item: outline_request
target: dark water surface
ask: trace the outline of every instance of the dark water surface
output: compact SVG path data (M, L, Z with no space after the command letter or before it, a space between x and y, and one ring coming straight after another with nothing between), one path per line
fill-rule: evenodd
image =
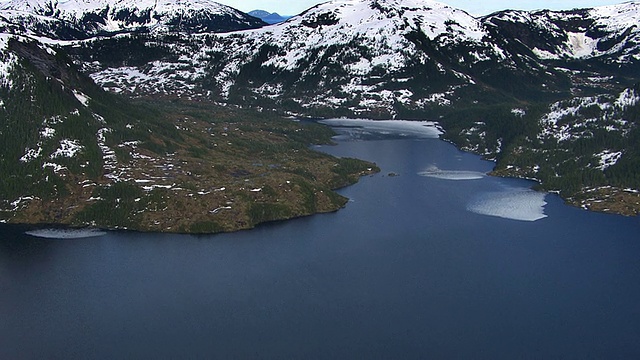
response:
M329 153L376 161L382 172L340 192L353 200L340 212L269 225L241 233L197 237L193 236L110 232L103 236L80 239L43 239L26 235L24 227L0 225L0 359L174 358L283 358L548 359L640 359L640 219L585 212L565 205L555 196L529 192L530 181L482 177L493 165L437 139L367 137L357 134L361 141L345 135L338 146L321 148Z

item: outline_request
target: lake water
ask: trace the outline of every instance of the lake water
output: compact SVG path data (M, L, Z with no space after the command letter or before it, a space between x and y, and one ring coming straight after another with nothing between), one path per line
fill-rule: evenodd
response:
M324 359L351 358L595 359L640 358L640 219L586 212L566 205L556 196L532 192L528 181L486 177L493 165L442 141L405 130L381 129L366 131L343 129L338 146L318 148L336 155L362 158L376 162L383 170L340 192L353 200L340 212L263 226L251 231L211 236L192 236L116 232L80 234L58 233L53 240L25 234L27 227L0 225L0 359L173 358L271 359L294 358Z

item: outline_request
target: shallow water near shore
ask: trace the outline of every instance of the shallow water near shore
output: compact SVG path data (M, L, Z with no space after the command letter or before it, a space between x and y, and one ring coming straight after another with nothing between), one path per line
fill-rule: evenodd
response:
M28 227L0 225L0 358L290 358L332 359L339 358L635 358L640 356L640 219L586 212L566 205L556 195L533 192L530 181L485 176L494 166L431 136L423 136L405 128L359 129L356 124L342 124L337 146L317 146L320 151L375 161L383 171L339 192L351 199L345 210L264 226L250 231L210 236L108 232L103 236L69 240L37 238L26 234Z

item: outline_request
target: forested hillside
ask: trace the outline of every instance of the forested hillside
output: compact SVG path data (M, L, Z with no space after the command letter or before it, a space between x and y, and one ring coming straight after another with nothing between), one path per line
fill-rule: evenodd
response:
M309 150L310 143L328 143L333 133L324 126L298 123L275 116L205 104L162 101L132 101L106 92L79 71L63 52L26 38L8 37L2 53L6 61L0 89L0 174L0 221L16 223L48 223L155 231L209 233L250 228L264 222L338 210L347 200L331 190L356 182L359 176L376 171L375 166L355 159L338 159Z

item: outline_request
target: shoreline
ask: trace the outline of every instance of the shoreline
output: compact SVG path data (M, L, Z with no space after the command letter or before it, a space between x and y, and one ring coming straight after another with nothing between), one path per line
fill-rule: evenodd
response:
M640 206L640 192L629 189L620 189L609 186L587 189L568 197L563 194L562 190L546 190L541 180L527 176L520 176L509 169L495 169L496 163L495 159L488 159L476 152L465 150L452 141L443 137L446 131L437 121L391 120L354 119L346 118L330 118L328 119L314 119L310 121L332 128L355 128L366 129L362 124L375 125L371 129L385 134L386 131L396 132L401 135L429 138L435 138L455 146L458 150L477 155L484 160L491 161L494 165L494 169L485 174L489 176L518 179L532 181L536 183L531 189L540 192L557 194L563 200L566 205L589 211L632 217L638 215ZM129 231L147 233L156 233L198 235L209 235L249 230L263 225L326 213L336 212L345 207L348 201L345 197L340 204L318 208L311 212L299 211L253 223L235 224L239 226L211 231L192 231L184 228L176 229L159 229L148 226L133 227L125 226L91 226L94 224L79 224L71 222L35 222L24 221L12 222L10 218L1 220L0 224L19 226L26 226L33 230L79 231L89 229L100 231ZM351 181L331 189L333 191L357 184L362 176L380 173L380 169L374 165L366 171L361 171L351 175L357 177Z
M161 230L138 228L130 228L126 226L105 227L88 224L78 224L59 222L11 222L10 219L0 221L0 225L4 225L14 227L24 227L21 232L34 238L47 239L69 239L98 237L100 236L68 237L58 237L34 236L28 232L46 231L51 232L97 232L128 232L154 234L152 233L165 234L190 235L194 236L203 235L212 235L245 231L249 231L261 226L298 219L321 214L335 213L346 207L349 201L348 197L344 199L343 203L338 206L320 209L311 213L306 213L292 214L291 216L259 222L247 227L239 227L222 231L210 232L182 231L178 230L174 231ZM330 189L334 192L357 184L362 177L379 173L380 169L374 165L371 170L358 173L355 181Z
M444 137L446 130L438 121L428 120L382 120L364 119L337 118L333 119L317 120L321 123L331 122L349 124L345 126L358 127L358 121L361 128L364 120L366 124L377 123L390 124L394 122L410 122L424 125L428 124L438 131L437 138L454 146L459 150L480 156L484 160L494 163L494 169L488 172L488 176L526 180L535 182L537 186L532 186L533 190L557 195L569 206L576 207L588 211L632 217L640 215L640 191L632 189L621 189L608 185L592 188L585 188L569 196L565 196L562 189L544 189L544 182L540 179L528 176L521 176L506 169L496 169L497 164L496 160L487 158L482 154L464 149L458 144ZM594 192L601 196L593 197ZM396 127L397 130L404 127ZM413 129L418 127L414 124Z

